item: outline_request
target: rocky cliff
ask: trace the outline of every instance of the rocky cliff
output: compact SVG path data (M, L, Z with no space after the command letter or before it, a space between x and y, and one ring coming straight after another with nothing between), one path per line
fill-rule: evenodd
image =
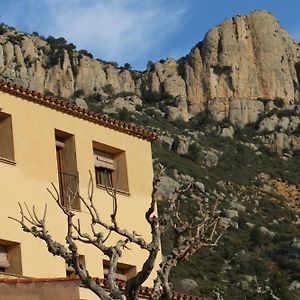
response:
M92 95L98 102L108 98L113 94L135 94L141 98L148 98L158 99L172 97L174 100L171 106L165 108L166 113L174 119L179 118L185 121L206 108L210 110L215 120L220 121L226 118L236 125L241 126L257 120L259 114L264 111L264 105L256 99L269 99L282 98L287 103L292 102L299 97L299 80L295 66L300 60L300 43L291 39L288 33L280 27L279 23L270 13L263 11L255 11L245 15L241 15L228 19L208 32L202 42L193 47L189 54L177 61L172 59L162 60L151 65L143 72L133 71L123 68L117 68L114 64L94 59L84 54L79 53L67 47L69 44L62 44L34 35L20 33L8 28L2 31L0 38L0 75L6 79L13 79L16 83L34 90L67 98L79 92L81 97Z
M160 140L152 145L154 160L167 167L168 173L162 178L158 195L167 195L180 185L186 185L193 182L193 189L180 196L180 210L187 220L197 220L200 200L201 206L207 210L219 200L218 211L220 224L230 226L216 248L199 250L190 261L178 266L172 275L173 287L186 293L206 295L212 298L216 288L224 294L224 299L300 299L300 237L299 233L300 215L300 116L299 93L300 69L299 42L293 41L271 14L261 11L256 11L249 14L228 19L208 32L203 41L196 45L187 56L178 60L169 59L150 64L144 72L132 71L128 68L117 68L115 63L92 59L87 51L75 51L75 46L66 42L64 38L42 37L18 32L0 24L0 72L1 76L27 88L58 97L67 98L79 104L112 116L157 131ZM164 237L162 245L165 256L171 244L170 237ZM159 210L166 206L166 201L158 201Z

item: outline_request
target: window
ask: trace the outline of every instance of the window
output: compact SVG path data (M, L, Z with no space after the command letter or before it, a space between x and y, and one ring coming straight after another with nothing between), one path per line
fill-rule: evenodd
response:
M0 272L5 273L13 274L22 275L21 254L20 244L15 242L0 240Z
M14 153L13 136L12 127L12 120L10 115L0 112L0 159L9 160L9 161L13 161L15 160Z
M57 130L55 130L56 149L57 167L58 172L59 188L61 200L62 205L67 206L71 205L72 209L80 210L80 200L78 196L79 176L78 177L77 165L74 136L68 133Z
M3 246L0 246L0 270L1 272L5 272L6 270L10 265L10 264L8 260L7 251L7 247Z
M93 142L93 149L94 161L95 173L96 185L104 187L112 187L117 189L118 191L127 193L129 192L127 171L126 156L124 151L119 149L108 146L97 142Z
M115 163L112 155L107 153L95 150L94 151L94 157L95 173L96 183L99 185L111 187L113 186L113 171L115 171Z
M125 281L130 278L136 275L136 266L131 265L123 263L117 263L117 267L116 276L117 279ZM107 278L109 269L109 261L107 260L103 260L103 266L104 278Z

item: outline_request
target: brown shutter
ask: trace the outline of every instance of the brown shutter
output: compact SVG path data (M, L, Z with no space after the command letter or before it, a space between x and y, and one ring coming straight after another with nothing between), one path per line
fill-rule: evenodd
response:
M94 150L94 163L95 167L100 167L111 170L115 170L115 163L111 154L103 152L96 150Z

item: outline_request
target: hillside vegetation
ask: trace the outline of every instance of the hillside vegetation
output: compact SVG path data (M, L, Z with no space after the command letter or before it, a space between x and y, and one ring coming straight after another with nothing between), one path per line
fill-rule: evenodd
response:
M94 59L87 50L76 50L76 46L62 38L40 36L37 32L30 34L20 32L4 24L0 25L0 76L26 88L73 102L80 106L156 131L160 138L152 145L154 161L168 167L160 187L161 194L169 194L178 185L194 182L194 189L180 197L182 214L189 220L197 218L196 200L201 198L204 207L208 209L216 197L220 199L218 209L221 224L230 226L218 246L210 249L201 249L191 260L176 267L172 275L174 288L186 293L213 296L213 291L219 289L224 295L224 299L276 299L295 300L300 299L300 121L299 87L300 77L300 42L293 40L269 12L256 11L246 15L241 15L228 19L208 32L204 39L192 48L189 54L177 61L171 58L149 63L144 72L132 70L129 62L120 68L117 63ZM163 252L167 253L170 247L171 235L163 240ZM163 201L158 201L159 210L167 204Z

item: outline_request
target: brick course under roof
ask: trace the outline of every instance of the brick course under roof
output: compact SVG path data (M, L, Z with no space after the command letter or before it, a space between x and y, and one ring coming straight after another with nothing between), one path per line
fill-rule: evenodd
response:
M43 95L34 91L29 90L5 80L0 80L0 91L4 92L29 101L33 102L76 117L89 121L93 123L113 129L117 131L122 132L149 141L153 141L158 139L158 135L155 133L145 129L136 126L129 123L118 120L113 119L109 117L101 115L101 114L87 110L69 102L52 97Z

